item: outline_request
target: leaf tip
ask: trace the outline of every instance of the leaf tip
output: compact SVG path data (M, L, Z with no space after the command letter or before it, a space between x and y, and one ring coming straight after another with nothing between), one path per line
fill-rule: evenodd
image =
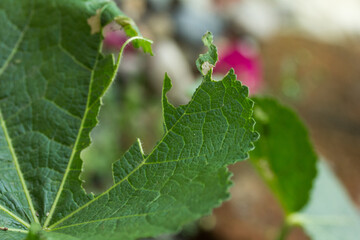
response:
M170 78L169 77L167 73L165 73L165 75L163 83L163 87L162 94L163 102L166 101L168 101L166 94L170 91L172 87L172 83Z
M198 69L202 75L207 75L207 74L210 70L214 68L218 60L218 55L216 46L213 43L213 36L211 32L207 32L203 35L202 39L203 43L207 48L208 46L208 51L204 54L200 54L198 59L196 61L196 65Z
M208 31L203 35L202 40L205 46L209 46L208 47L212 45L213 43L213 34L210 32Z
M153 41L150 40L142 37L138 30L138 29L134 21L130 18L126 16L122 15L114 18L115 22L120 25L123 29L127 36L132 37L133 37L137 36L142 38L138 39L137 39L133 41L133 45L136 49L137 48L141 47L145 53L148 53L153 56L153 53L151 45L152 45Z
M168 74L166 73L165 72L164 83L164 88L168 90L170 90L172 87L172 83L170 78Z

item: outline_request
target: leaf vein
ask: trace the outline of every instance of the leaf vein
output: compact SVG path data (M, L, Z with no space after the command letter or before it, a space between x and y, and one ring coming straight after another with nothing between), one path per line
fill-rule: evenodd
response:
M86 107L81 123L75 143L68 163L66 171L65 171L63 179L59 188L56 196L48 216L45 221L44 226L46 228L50 222L51 219L55 211L58 202L67 179L68 174L69 174L72 163L75 157L75 155L78 150L78 146L82 133L85 128L84 127L86 121L87 115L90 110L89 106L91 95L91 90L94 78L95 72L96 67L99 60L100 52L97 57L96 61L94 65L94 68L91 73L91 77L89 87L89 93L88 95Z
M29 223L26 222L22 219L16 215L6 208L4 206L0 205L0 210L1 210L6 213L14 219L26 227L30 228L28 227L30 227Z
M81 121L82 119L80 117L73 114L66 109L60 106L53 101L46 98L43 98L47 101L53 105L66 114Z
M60 50L68 56L76 63L87 70L92 71L93 71L92 69L87 66L83 63L81 62L72 54L61 45L61 43L59 43L58 46Z
M19 163L10 137L8 133L5 121L4 121L2 113L0 108L0 124L4 132L5 138L8 144L9 149L16 169L22 186L32 214L35 221L38 222L39 222L31 199L30 194L27 188L25 180L21 171Z
M18 232L27 234L29 232L27 230L19 229L11 228L7 228L7 230L5 231Z
M0 76L3 74L9 65L9 64L17 52L19 48L20 44L21 44L28 29L33 15L34 9L31 9L28 20L23 29L14 47L9 55L6 60L2 67L0 69Z
M182 115L164 135L162 139L158 143L157 145L147 157L132 171L125 177L123 179L112 186L107 190L101 194L100 194L88 202L61 219L50 226L49 229L51 229L71 217L75 214L94 202L106 194L126 180L134 173L144 165L149 158L155 151L158 148L165 138L180 121L186 114L186 112L191 105L194 100L199 92L199 87L194 94L192 99L191 99ZM46 226L50 222L47 222ZM51 217L51 211L50 213L49 217L50 215Z
M137 217L143 217L160 212L159 210L158 212L154 212L141 214L137 214L124 216L109 218L99 219L86 222L83 222L75 224L63 226L58 228L52 229L49 231L55 231L67 228L74 227L82 225L89 224L93 223L106 221L117 220L128 218Z

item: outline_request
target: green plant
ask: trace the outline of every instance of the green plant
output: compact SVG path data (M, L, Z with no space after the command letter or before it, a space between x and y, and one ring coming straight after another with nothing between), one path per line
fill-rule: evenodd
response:
M90 144L89 133L96 124L101 98L113 80L120 62L122 50L116 63L112 55L102 56L101 51L101 27L113 19L124 28L126 33L132 37L124 46L131 41L151 54L150 41L137 36L137 31L130 19L125 17L111 1L17 1L13 3L1 2L0 9L4 24L2 40L5 46L2 55L6 57L0 70L1 92L1 131L1 202L0 221L4 231L0 232L2 238L11 239L36 238L54 239L133 239L176 231L180 226L205 214L228 197L228 189L231 184L226 165L245 159L259 135L253 131L254 123L252 112L253 103L248 97L247 88L240 83L232 71L221 81L216 82L211 79L212 67L217 60L217 53L210 34L205 35L204 42L209 48L209 52L200 56L197 65L205 78L188 104L176 108L167 101L166 93L171 89L171 80L165 76L162 100L165 132L163 137L149 154L143 153L139 139L113 166L114 185L99 195L87 194L82 187L79 177L82 167L80 152ZM13 18L15 11L21 11L21 17Z
M217 49L212 43L212 35L208 33L202 38L209 51L199 57L196 64L203 77L203 81L187 105L176 107L169 103L166 95L171 87L171 80L165 75L162 100L165 133L163 137L149 154L143 153L139 139L113 166L113 186L101 194L96 195L85 193L79 176L82 170L81 151L90 144L89 133L97 123L97 117L102 97L114 78L125 46L131 42L137 47L142 47L145 52L151 53L151 41L141 37L134 23L119 10L114 3L106 0L28 0L20 1L2 0L0 4L0 55L0 186L0 239L71 239L136 239L176 231L184 224L207 214L229 196L230 174L225 166L248 158L248 152L254 148L253 142L260 136L254 130L253 101L248 98L248 89L238 81L232 70L220 81L212 81L212 69L217 60ZM257 106L254 117L259 123L259 132L264 136L258 143L258 149L252 155L252 161L279 198L287 214L286 226L293 224L302 224L311 232L311 227L300 213L308 201L308 197L315 174L316 157L308 141L305 129L292 112L270 100L255 99ZM114 19L131 38L125 43L116 61L113 55L102 55L102 28ZM291 144L285 141L284 132L289 130L278 123L282 121L292 124L292 131L298 131L299 138ZM284 169L295 171L300 167L304 169L304 175L289 176ZM307 151L306 164L297 160L298 151ZM286 144L293 147L285 153L280 148ZM291 157L291 164L284 168L286 159ZM301 142L301 148L296 147Z

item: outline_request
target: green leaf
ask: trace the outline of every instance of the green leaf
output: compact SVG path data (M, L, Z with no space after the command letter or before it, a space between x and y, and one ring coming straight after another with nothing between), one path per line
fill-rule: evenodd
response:
M132 239L160 234L177 230L182 225L207 213L229 196L228 189L231 184L227 165L246 158L258 136L253 130L255 122L252 118L253 103L248 97L248 89L239 82L232 71L220 82L211 81L211 70L204 77L203 82L187 105L176 108L169 103L166 96L171 87L170 79L165 76L163 97L164 117L166 129L163 137L150 154L144 154L139 140L128 151L113 167L114 185L102 194L95 196L84 191L79 178L82 168L81 151L90 144L89 133L96 124L101 98L115 76L120 59L115 63L113 56L102 56L101 51L101 28L113 18L122 24L129 35L136 35L136 29L116 7L114 3L106 0L71 1L63 0L28 0L20 1L2 0L0 4L0 95L0 239L46 239L50 240L103 239ZM149 41L134 37L146 52L150 52Z
M256 149L251 153L250 157L251 161L278 198L284 209L287 214L298 211L307 204L313 181L316 175L316 167L317 157L310 142L306 128L293 111L287 107L283 106L273 99L267 98L254 98L255 103L254 112L254 117L257 123L256 130L260 133L262 137L256 144Z
M344 188L333 173L325 161L319 161L317 165L318 171L318 175L315 181L310 200L306 207L300 211L289 216L288 221L290 224L302 226L312 239L317 240L336 240L340 239L345 240L350 240L357 239L360 235L360 213L358 209L351 200Z
M1 238L9 237L13 239L23 238L31 222L43 223L54 202L60 202L59 190L72 183L73 198L82 198L86 200L93 197L85 195L78 176L82 163L79 157L79 152L89 144L88 133L95 124L101 97L114 76L117 65L111 56L102 56L100 52L102 39L100 31L96 27L101 15L105 23L118 16L124 16L111 1L53 1L27 0L25 1L0 1L0 22L2 26L0 30L0 161L0 227L6 226L9 230L0 232ZM149 52L147 43L144 47Z
M260 132L262 137L256 144L256 148L251 154L251 161L279 199L287 214L285 224L289 226L299 225L315 240L356 239L360 234L360 215L358 210L351 201L342 186L324 161L318 161L310 142L309 142L307 130L293 111L270 98L254 98L255 103L254 112L254 117L257 123L256 130Z
M140 141L136 142L120 160L114 163L113 169L114 175L114 185L109 189L53 224L49 227L55 232L77 236L83 239L95 239L99 231L107 239L128 239L157 235L161 233L175 231L183 224L208 213L214 207L219 205L221 201L228 198L228 189L231 184L227 165L247 158L247 152L253 148L252 141L256 140L259 135L253 132L252 101L246 97L248 89L239 82L232 71L220 82L211 81L210 74L204 77L204 82L197 90L189 104L176 108L169 103L166 96L171 87L170 79L166 76L164 81L163 102L166 131L163 137L150 154L146 155L142 151Z
M208 71L212 70L218 60L218 55L216 46L213 43L213 35L209 32L207 32L202 38L202 40L205 46L208 47L208 52L205 53L200 55L196 62L197 69L199 70L202 75L207 75Z

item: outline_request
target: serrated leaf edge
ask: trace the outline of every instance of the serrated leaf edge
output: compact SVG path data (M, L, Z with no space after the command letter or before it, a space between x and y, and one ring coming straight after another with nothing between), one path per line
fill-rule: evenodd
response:
M67 177L70 171L70 167L74 159L75 155L77 151L77 146L82 135L82 134L89 110L91 109L91 105L89 106L91 95L91 91L94 78L94 74L101 55L101 51L103 43L102 41L99 46L97 58L93 68L91 71L91 78L89 88L89 92L87 100L87 105L82 120L80 127L73 149L71 156L69 161L61 184L51 209L48 215L44 224L44 229L51 229L56 223L48 227L48 226L55 211L58 202L67 179ZM130 38L123 44L119 53L118 58L115 65L114 72L111 78L110 84L104 90L99 98L101 99L107 90L111 85L116 76L118 67L119 67L123 54L125 47L130 43L136 40L140 40L145 41L151 44L154 43L150 40L140 36L136 36ZM112 55L113 61L114 63L114 55ZM64 219L65 217L57 222L59 222Z
M58 191L58 193L54 201L53 206L44 224L44 229L50 230L54 230L53 227L64 221L73 214L84 207L89 203L96 199L100 196L94 198L87 203L66 216L55 223L48 227L49 224L56 208L57 203L61 195L61 193L66 181L68 173L69 173L71 164L74 158L77 149L77 145L80 138L82 134L83 126L87 118L88 111L92 108L89 105L90 101L92 84L93 84L94 74L98 61L100 55L101 55L99 50L99 54L96 61L94 65L94 69L92 70L91 81L89 87L89 92L88 96L87 105L84 116L82 120L81 126L72 152L62 183ZM120 51L115 67L113 75L111 78L111 83L115 79L118 67L119 67L123 54L125 47L132 42L136 40L141 40L149 42L151 45L152 41L151 40L144 38L140 36L136 36L128 39L123 45ZM110 83L107 88L103 92L100 97L101 99L107 90L111 85ZM99 49L101 49L102 45L101 43ZM141 147L140 140L139 142Z
M78 149L77 148L84 129L84 125L86 121L88 113L91 108L91 106L89 106L90 102L91 94L91 90L93 83L95 70L99 60L100 53L97 56L96 61L93 68L91 72L91 77L89 87L89 93L87 99L87 103L83 117L81 123L77 137L71 154L70 159L68 163L60 186L57 192L57 194L50 210L49 214L46 219L44 223L44 228L48 228L47 227L51 220L56 208L65 184L67 179L67 177L71 169L70 168L74 159L76 153ZM100 47L99 50L100 51Z
M164 140L168 133L176 124L178 122L182 119L186 112L186 108L185 110L181 117L173 124L172 128L168 129L167 131L158 143L148 155L143 160L138 166L125 177L123 179L112 186L104 192L100 194L85 204L78 208L74 211L52 225L47 229L51 231L55 230L53 228L64 221L69 218L101 197L105 195L109 192L114 188L126 180L135 172L145 164L147 160L152 154L159 146L163 140ZM196 91L193 96L193 97L189 102L187 106L188 108L198 92L199 91ZM88 222L84 222L81 224L85 224ZM139 142L140 146L141 146L140 140ZM128 216L126 217L130 217L132 216Z
M108 189L77 209L50 226L47 230L51 232L58 230L82 225L97 222L135 217L142 216L146 216L158 213L163 211L160 211L141 214L121 216L120 217L108 218L100 219L67 225L56 228L55 227L71 217L96 201L103 196L109 193L113 189L128 179L131 175L137 171L143 166L147 164L146 162L152 154L152 153L156 151L159 146L169 133L183 117L187 115L187 110L191 105L199 91L199 87L194 93L191 100L189 102L181 115L177 121L173 124L171 128L167 129L162 138L149 154L145 156L145 155L141 147L141 143L139 139L137 139L142 156L143 160L140 164L122 179L113 185ZM225 200L229 199L230 195L229 190L233 184L231 180L232 174L227 168L226 171L228 177L226 181L227 183L227 187L225 190L226 194L226 198L220 198L214 207L218 207ZM166 94L171 88L172 84L170 79L166 74L165 77L163 91L163 100L166 100L166 103L175 108L171 103L167 101ZM217 82L211 79L211 72L209 72L203 79L204 82L210 81ZM198 217L211 213L212 209L197 216ZM233 71L229 71L229 72L224 78L230 74L234 74ZM251 124L253 131L254 129L254 124ZM156 162L156 164L162 163L164 162ZM249 98L247 99L252 102L254 102ZM238 80L229 80L235 82ZM179 224L179 230L182 224ZM222 168L226 168L225 164ZM239 82L243 87L246 87ZM148 164L154 164L153 162ZM254 141L258 138L256 137ZM237 93L241 94L240 92ZM179 159L175 160L178 161Z

